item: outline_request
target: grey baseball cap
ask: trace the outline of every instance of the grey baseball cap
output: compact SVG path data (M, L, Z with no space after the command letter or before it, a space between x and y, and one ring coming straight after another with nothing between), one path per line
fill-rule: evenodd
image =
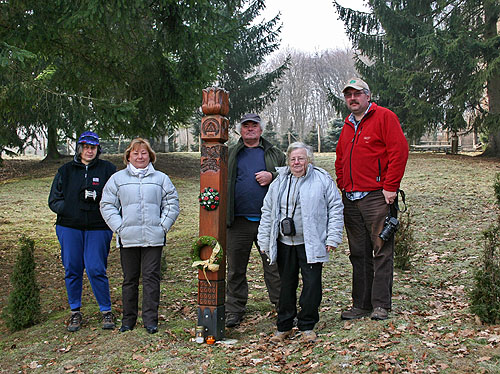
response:
M248 113L243 115L240 121L240 124L242 124L248 121L252 121L256 123L261 124L261 119L259 115L252 113Z

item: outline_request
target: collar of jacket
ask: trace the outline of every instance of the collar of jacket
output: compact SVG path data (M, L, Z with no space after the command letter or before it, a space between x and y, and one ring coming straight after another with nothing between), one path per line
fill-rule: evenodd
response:
M150 162L147 167L146 174L145 172L144 177L154 173L155 171L153 164ZM131 165L129 161L126 168L128 173L133 176L138 176L138 174L132 171Z
M259 145L256 147L260 147L264 149L264 151L266 151L273 146L272 145L272 144L264 138L261 136L259 141ZM240 137L237 144L238 150L239 151L245 147L245 145L242 138Z
M80 155L75 154L73 158L73 164L76 166L84 168L87 166L90 168L91 167L95 165L98 161L98 155L87 165L84 164L81 160L81 159Z
M368 111L364 116L360 122L359 124L366 118L370 116L371 116L378 106L376 103L372 102L371 101L371 105ZM345 122L345 124L347 124L353 127L353 129L355 125L350 121L349 122L349 118L352 113L351 113L346 117Z
M276 170L278 174L282 177L284 176L285 177L291 174L290 167L288 166L285 166L281 167L277 167ZM309 163L304 178L306 178L311 175L313 169L315 168L313 164Z

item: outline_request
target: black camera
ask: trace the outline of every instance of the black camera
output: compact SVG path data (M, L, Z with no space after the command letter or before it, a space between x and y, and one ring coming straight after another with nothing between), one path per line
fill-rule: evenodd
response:
M283 235L286 236L294 236L296 233L296 231L294 223L293 218L287 217L281 221L281 230Z
M379 237L385 241L388 241L395 233L399 227L399 222L397 218L393 217L390 215L388 215L385 220L384 226L381 233L380 232Z

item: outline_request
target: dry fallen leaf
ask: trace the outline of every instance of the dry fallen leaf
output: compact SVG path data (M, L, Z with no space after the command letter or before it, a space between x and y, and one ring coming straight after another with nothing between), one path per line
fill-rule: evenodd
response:
M481 357L477 360L477 362L481 362L488 361L492 358L491 357L485 356Z
M35 369L38 367L38 363L37 361L34 361L30 362L28 366L30 367L28 368Z

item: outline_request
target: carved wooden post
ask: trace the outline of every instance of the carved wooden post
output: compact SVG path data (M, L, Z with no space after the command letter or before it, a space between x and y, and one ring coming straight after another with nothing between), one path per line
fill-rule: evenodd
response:
M201 137L202 141L201 150L200 191L204 191L208 187L215 189L219 192L219 206L213 210L208 210L200 207L199 232L200 236L208 235L217 239L224 252L224 257L217 272L198 270L198 325L205 327L206 335L213 335L217 341L224 339L225 321L225 275L226 263L225 259L226 241L227 173L228 149L225 143L228 138L228 119L224 116L228 114L229 108L228 92L220 88L212 87L203 90L202 110L204 114L201 124ZM206 246L200 250L200 256L202 260L208 259L212 252L211 247Z

